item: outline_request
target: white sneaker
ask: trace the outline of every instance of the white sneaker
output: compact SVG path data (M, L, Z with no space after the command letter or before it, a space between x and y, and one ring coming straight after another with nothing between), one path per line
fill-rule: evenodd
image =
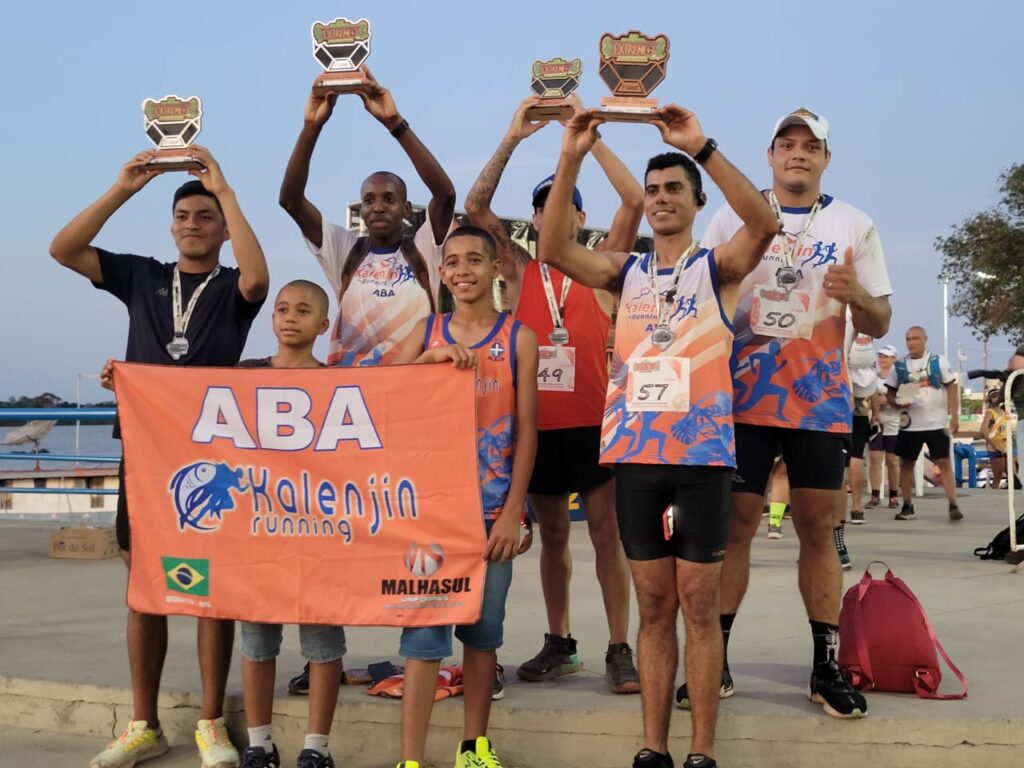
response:
M170 749L162 730L149 728L147 721L129 721L127 728L123 734L110 744L90 762L89 768L132 768L140 762L163 755Z
M198 720L195 735L195 740L199 750L203 768L238 768L240 764L239 753L230 741L223 717L212 720Z

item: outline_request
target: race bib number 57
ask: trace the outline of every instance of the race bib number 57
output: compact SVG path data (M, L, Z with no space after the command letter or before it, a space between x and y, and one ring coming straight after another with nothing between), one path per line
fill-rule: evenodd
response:
M626 392L627 410L632 412L647 411L660 411L685 412L689 410L689 392L690 362L688 358L674 357L642 357L629 359Z
M813 317L811 295L809 291L795 289L788 293L772 284L759 284L755 286L750 312L750 327L756 335L783 338L793 338L810 339L813 331Z

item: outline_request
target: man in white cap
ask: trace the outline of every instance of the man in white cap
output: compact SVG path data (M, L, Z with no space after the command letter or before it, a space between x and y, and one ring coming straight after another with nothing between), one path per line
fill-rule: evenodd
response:
M764 193L778 216L780 231L755 269L743 280L735 319L733 412L736 425L737 470L733 480L728 542L722 574L721 625L727 647L732 624L749 582L751 543L757 531L770 470L780 448L789 473L793 523L800 542L799 585L810 623L814 649L808 696L832 716L850 718L866 715L866 700L842 677L836 659L842 575L832 526L837 494L842 485L852 423L852 400L844 348L848 306L855 331L878 339L887 333L891 315L888 297L891 291L880 242L873 222L866 214L821 192L821 178L831 159L828 121L822 116L802 107L776 121L767 155L773 186ZM701 245L710 249L728 240L742 224L734 211L725 206L715 214ZM720 696L732 696L733 684L726 659ZM681 707L690 704L685 683L676 694Z
M886 395L885 381L891 372L898 354L897 349L891 345L885 345L879 350L877 358L877 391L875 402L878 409L881 428L869 443L869 474L871 489L871 497L865 506L866 510L876 508L882 503L880 499L883 459L886 470L886 483L888 491L888 506L891 510L898 508L899 460L896 454L896 443L899 430L899 409L889 404Z

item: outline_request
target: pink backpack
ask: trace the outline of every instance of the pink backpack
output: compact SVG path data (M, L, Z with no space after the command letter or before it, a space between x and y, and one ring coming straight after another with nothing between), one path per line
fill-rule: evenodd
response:
M915 692L919 698L948 700L967 698L967 681L943 649L923 608L911 590L882 561L874 561L868 565L861 580L847 591L843 599L839 628L839 665L855 689L894 692ZM941 676L936 649L961 683L964 692L957 694L938 694ZM885 579L872 579L869 568L877 563L886 567Z

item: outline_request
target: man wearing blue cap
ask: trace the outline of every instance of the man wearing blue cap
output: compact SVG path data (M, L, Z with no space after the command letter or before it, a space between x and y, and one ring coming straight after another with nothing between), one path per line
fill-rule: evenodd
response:
M549 629L540 652L517 669L519 677L530 682L548 680L580 670L576 639L570 635L568 592L572 563L568 545L570 528L569 493L580 492L586 514L609 628L609 642L605 657L606 679L613 693L639 693L639 679L627 641L630 585L628 568L619 538L614 505L615 491L610 472L599 465L600 429L608 380L606 358L612 296L575 283L556 270L536 262L524 248L512 241L490 204L505 166L518 144L548 123L528 121L525 111L539 101L533 96L520 103L507 133L468 195L464 206L472 224L490 232L498 244L509 309L536 333L541 344L538 377L538 452L529 488L530 503L537 516L541 535L541 577ZM643 208L643 190L621 161L599 140L591 151L622 200L607 238L597 246L597 250L632 251ZM553 175L537 184L532 193L533 229L540 231ZM574 241L585 222L582 195L574 188L575 214L564 237Z

